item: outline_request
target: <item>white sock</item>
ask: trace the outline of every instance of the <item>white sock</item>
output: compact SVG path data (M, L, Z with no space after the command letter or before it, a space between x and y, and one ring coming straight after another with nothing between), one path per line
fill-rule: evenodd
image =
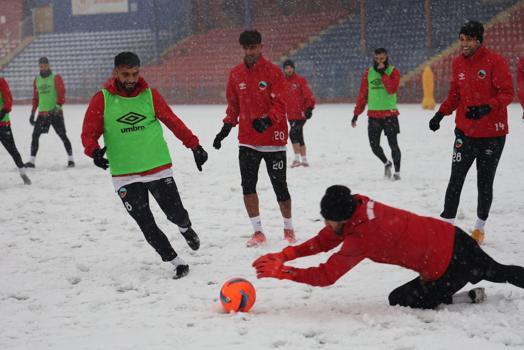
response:
M474 227L474 229L478 229L482 231L484 231L485 223L486 225L486 220L483 220L479 218L477 218Z
M188 229L190 227L186 227L184 228L179 226L179 228L178 226L180 232L183 233L185 233Z
M35 163L35 158L37 157L33 156L30 156L29 162L33 163L34 165Z
M68 161L74 161L73 155L69 155L68 157Z
M187 263L182 259L178 256L169 262L175 267L175 268L181 265L187 265Z
M260 216L255 216L257 217L250 217L250 219L254 232L263 232L262 224Z
M382 164L387 165L391 165L392 163L388 160L387 159L385 163Z
M469 293L468 291L464 291L464 292L457 293L452 296L452 300L453 304L460 303L472 303L473 301L469 295Z
M293 230L294 230L292 222L292 218L283 218L284 225L284 229Z
M397 172L397 171L393 174L396 175L400 176L400 172Z
M295 154L295 156L294 161L299 162L300 160L300 155L299 154Z
M453 225L454 225L455 221L455 218L442 218L440 219Z
M307 156L303 155L305 156L300 157L302 158L302 162L307 162Z
M20 175L25 175L26 173L26 171L24 167L20 168L18 168Z

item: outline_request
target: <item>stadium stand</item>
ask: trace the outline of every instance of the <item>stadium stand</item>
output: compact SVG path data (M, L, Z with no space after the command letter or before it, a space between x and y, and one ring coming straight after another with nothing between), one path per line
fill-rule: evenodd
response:
M431 11L433 27L433 48L426 48L426 33L424 9L424 2L417 0L404 0L401 6L387 6L388 3L380 1L366 1L367 36L367 52L362 53L360 47L360 13L358 9L341 24L329 30L316 41L289 56L297 63L297 71L305 76L311 84L316 95L324 101L353 100L357 97L361 75L365 68L371 64L371 54L374 48L383 47L388 49L391 61L404 74L414 70L429 59L456 42L458 29L462 23L469 19L476 19L486 22L497 14L519 1L513 0L489 1L460 1L446 0L432 1ZM420 94L420 86L408 85L398 97L403 101L414 101Z
M87 97L100 87L100 83L111 74L111 70L115 53L124 50L134 50L146 61L151 59L153 36L150 30L126 30L124 31L84 32L74 33L57 33L41 35L34 41L3 69L2 75L9 80L12 92L18 99L27 99L32 97L32 83L35 76L38 72L38 58L44 56L49 58L52 69L63 76L69 97Z
M498 15L494 16L494 10L488 13L485 9L483 12L486 17L491 16L486 22L484 40L484 45L503 55L511 66L509 67L515 67L516 63L516 58L524 52L524 15L524 2L520 1L498 13ZM404 95L409 101L417 101L421 99L421 83L419 73L426 64L430 66L435 75L435 94L437 101L443 101L447 95L451 74L451 65L452 61L459 53L458 45L456 42L456 30L452 41L456 44L450 47L446 50L439 53L429 61L423 63L407 76L403 77L404 81L401 84L400 96ZM502 9L497 6L496 10Z
M224 93L228 74L230 69L241 61L242 53L238 43L238 37L243 28L238 26L231 28L219 28L188 37L170 49L158 64L145 67L144 74L149 80L153 81L165 96L178 102L190 102L196 99L207 102L220 102L224 100ZM345 15L344 13L328 13L319 18L316 14L306 14L299 16L279 16L264 20L258 19L254 20L253 27L262 32L264 48L264 56L270 60L278 62L282 56L298 46L323 29L332 24Z

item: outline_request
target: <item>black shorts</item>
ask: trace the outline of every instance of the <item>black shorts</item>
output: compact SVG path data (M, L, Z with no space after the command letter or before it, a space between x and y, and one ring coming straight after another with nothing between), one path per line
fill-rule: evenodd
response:
M385 135L389 136L390 135L395 135L400 133L399 121L397 116L391 116L383 118L378 118L368 117L368 129L375 131L384 131Z
M286 151L266 152L261 152L251 148L243 146L239 146L239 164L241 175L243 195L256 194L256 187L258 180L258 174L261 160L264 159L267 171L269 176L278 201L285 201L290 199L286 179Z
M38 134L44 134L48 133L51 125L52 125L55 130L57 134L65 134L66 132L64 118L62 113L58 113L54 114L50 113L47 115L40 115L37 117L34 129L34 132Z

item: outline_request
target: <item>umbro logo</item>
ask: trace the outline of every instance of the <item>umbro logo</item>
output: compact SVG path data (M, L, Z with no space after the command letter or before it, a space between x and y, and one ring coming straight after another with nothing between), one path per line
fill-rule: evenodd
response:
M146 119L146 117L142 115L132 112L129 113L117 119L118 122L133 126L137 124Z

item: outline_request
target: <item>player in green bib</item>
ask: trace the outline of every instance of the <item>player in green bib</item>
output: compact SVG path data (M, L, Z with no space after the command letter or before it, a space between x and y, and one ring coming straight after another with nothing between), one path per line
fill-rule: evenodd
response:
M13 159L19 171L20 176L26 185L30 185L31 182L26 173L23 161L17 149L12 132L10 124L11 124L9 114L12 107L12 96L7 82L4 78L0 77L0 141L6 149Z
M400 81L400 73L398 69L388 63L388 54L385 48L379 48L374 51L373 67L369 67L363 74L360 86L358 98L354 111L354 116L351 122L352 127L356 127L358 117L364 110L367 103L368 107L368 132L369 142L373 153L381 160L384 165L384 175L393 180L400 180L400 171L401 153L398 143L397 136L400 132L398 118L399 112L397 108L397 92ZM390 147L393 163L386 157L380 143L382 131L384 131ZM392 175L391 170L393 164L395 171Z
M33 84L34 88L32 108L30 119L30 124L34 126L32 137L30 160L24 166L31 168L35 167L36 156L39 146L39 139L42 134L48 133L51 125L62 141L66 150L68 157L68 167L75 167L71 143L67 136L63 114L62 107L65 101L65 87L61 76L52 72L49 65L49 61L47 57L41 57L39 60L39 74L35 79ZM35 113L38 108L38 115L35 121Z
M160 122L167 126L186 147L192 149L197 168L202 172L202 166L207 159L207 153L200 145L198 139L191 131L172 111L166 102L156 89L150 88L147 83L140 75L140 61L137 55L131 52L122 52L115 57L115 66L112 77L106 83L103 89L94 95L86 112L81 136L85 154L93 158L95 165L104 169L109 168L115 189L126 209L137 223L149 244L157 251L163 261L170 262L175 268L174 278L181 278L189 272L189 265L177 255L166 236L157 225L149 206L149 193L151 193L169 220L177 225L181 234L192 250L199 250L200 242L199 237L193 229L187 210L183 206L172 172L172 162ZM104 140L104 148L100 147L98 140L102 135Z

